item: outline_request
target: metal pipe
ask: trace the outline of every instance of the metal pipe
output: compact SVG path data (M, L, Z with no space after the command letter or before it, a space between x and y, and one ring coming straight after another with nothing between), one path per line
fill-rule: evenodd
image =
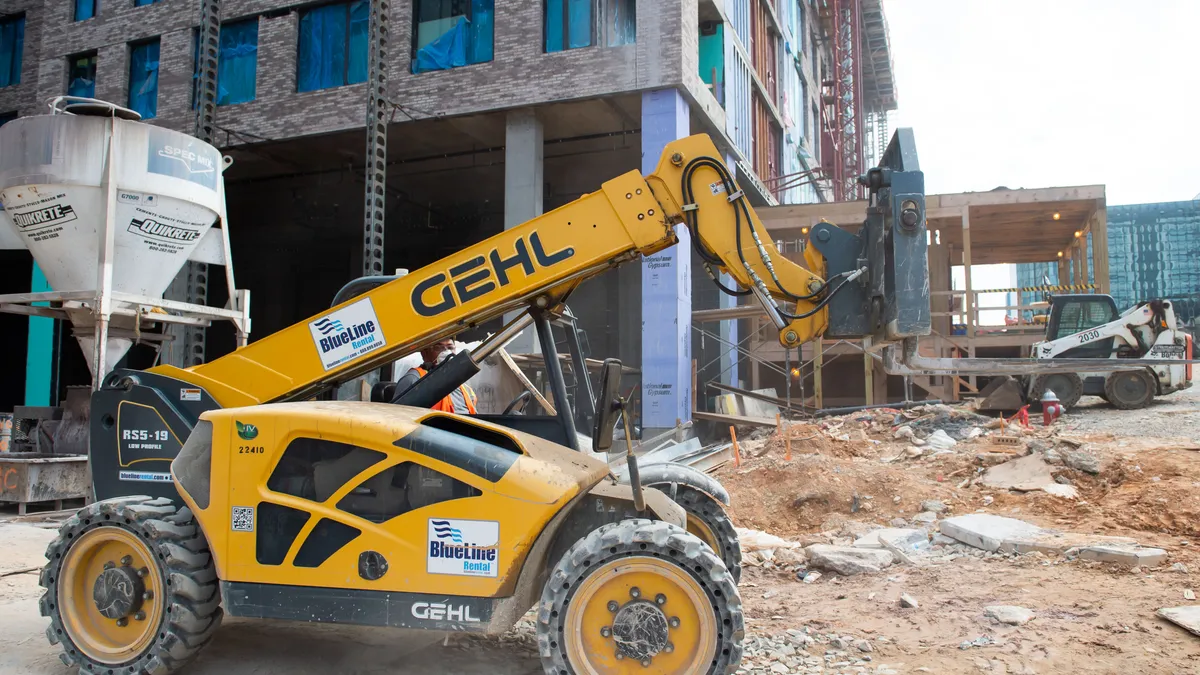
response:
M524 312L496 333L485 340L471 352L471 357L476 363L480 363L497 351L534 321L529 312Z
M541 346L547 373L551 384L557 416L563 428L567 447L579 452L578 436L574 422L572 410L566 395L565 381L556 350L550 324L545 314L540 311L534 321Z
M633 445L632 432L629 417L624 410L626 402L622 401L622 414L626 439L626 450L627 472L630 482L635 509L640 513L645 511L645 503L640 476L638 461L633 451Z
M814 415L814 417L825 417L875 409L889 408L901 410L922 406L940 404L944 402L939 399L934 400L912 401L906 401L899 403L892 403L820 409Z

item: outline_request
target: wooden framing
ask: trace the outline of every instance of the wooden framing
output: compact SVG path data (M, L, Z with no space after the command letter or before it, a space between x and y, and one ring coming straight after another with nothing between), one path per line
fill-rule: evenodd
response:
M1105 187L1097 185L936 195L926 196L926 218L930 234L929 265L934 336L921 342L921 351L931 356L976 356L979 349L1010 349L1013 356L1026 356L1030 345L1043 338L1042 325L1027 323L1023 311L1045 308L1041 305L992 306L980 303L981 296L998 289L982 287L973 265L1057 262L1061 285L1093 285L1097 294L1110 292ZM792 260L802 260L793 241L805 239L801 229L825 221L854 232L861 226L868 205L865 201L758 208L758 215L778 243L783 242ZM814 363L815 403L820 408L832 394L822 376L822 367L835 356L862 352L864 404L886 403L887 378L869 350L871 344L836 346L829 350L831 358L823 358L820 340L801 350ZM960 393L978 390L975 378L913 378L913 384L945 400L956 400ZM750 318L755 332L763 325L764 316L755 305L693 313L693 322ZM752 338L749 348L762 359L783 363L783 351L771 335ZM989 326L979 323L980 311L1018 310L1018 325ZM952 289L953 267L962 265L964 289ZM751 364L753 388L759 388L759 365ZM1086 261L1088 234L1092 241L1092 257ZM966 329L955 335L955 323Z

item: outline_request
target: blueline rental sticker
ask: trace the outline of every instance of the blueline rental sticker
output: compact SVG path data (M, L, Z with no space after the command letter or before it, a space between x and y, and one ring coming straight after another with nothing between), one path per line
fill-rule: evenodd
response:
M427 573L462 576L498 577L498 563L499 523L495 521L485 521L429 518L428 526Z
M370 299L363 299L309 323L310 330L324 369L329 370L344 364L372 351L386 347L386 342Z
M123 470L119 472L119 480L123 481L144 482L171 482L171 476L169 473L159 472L131 471Z

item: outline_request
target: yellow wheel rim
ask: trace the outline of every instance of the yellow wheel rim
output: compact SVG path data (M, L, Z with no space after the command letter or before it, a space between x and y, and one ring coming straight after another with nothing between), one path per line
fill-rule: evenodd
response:
M704 589L687 571L672 562L651 557L636 556L611 561L593 570L580 585L567 607L563 633L568 661L578 675L654 674L689 675L706 672L715 655L718 635L716 617ZM639 637L651 636L643 642L631 643L630 637L635 626Z
M138 657L154 640L163 616L162 585L153 553L147 544L131 532L114 526L103 526L88 531L79 537L67 552L59 569L57 600L63 625L75 646L92 661L109 665L122 664Z
M687 515L687 531L696 536L706 543L712 550L720 555L721 549L720 544L715 534L705 521L698 516L689 512Z

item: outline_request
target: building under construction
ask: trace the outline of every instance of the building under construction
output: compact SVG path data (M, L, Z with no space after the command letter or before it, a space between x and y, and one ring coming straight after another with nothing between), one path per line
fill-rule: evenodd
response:
M630 169L649 169L666 142L697 131L712 135L755 205L852 199L860 195L853 178L874 162L888 136L887 114L897 103L881 0L704 0L675 3L646 0L383 0L318 4L288 0L138 0L118 3L105 0L0 0L0 120L46 112L46 100L63 95L92 97L128 106L153 124L193 133L199 112L213 111L208 132L235 164L226 172L230 235L240 285L252 290L253 334L266 335L326 308L339 287L356 276L418 267L598 188L602 181ZM691 312L725 303L684 247L586 284L571 300L595 356L617 356L642 372L643 427L665 427L689 416L693 360L704 378L738 383L737 323L707 333L692 325ZM84 384L82 356L52 319L7 316L3 328L27 354L27 367L5 369L0 406L56 404L69 384ZM164 351L164 358L182 363L227 352L235 345L231 334L214 327ZM3 251L3 292L46 289L26 252ZM201 15L220 24L215 87L207 87L201 26ZM227 300L194 269L174 290L178 297L204 295L216 307ZM135 347L127 359L149 358Z

